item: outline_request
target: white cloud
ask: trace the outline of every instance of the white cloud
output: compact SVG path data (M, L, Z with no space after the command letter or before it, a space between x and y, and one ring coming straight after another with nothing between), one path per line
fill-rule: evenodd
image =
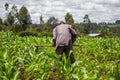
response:
M33 22L38 23L39 23L39 19L40 15L42 15L44 20L47 20L49 17L54 16L59 19L62 19L63 20L66 13L69 12L72 14L76 22L80 22L82 21L85 14L88 14L90 17L91 21L96 22L107 21L105 22L110 21L115 21L116 19L120 19L120 14L119 16L120 10L120 0L5 0L1 0L0 3L1 4L0 7L0 17L5 18L5 15L4 4L7 2L12 5L15 4L18 8L19 10L21 6L22 8L22 5L26 6L30 14L33 21Z
M103 5L90 2L82 4L81 3L81 8L85 9L86 10L93 10L102 11L106 11L105 7Z
M93 2L100 3L107 3L116 4L120 3L120 0L92 0Z

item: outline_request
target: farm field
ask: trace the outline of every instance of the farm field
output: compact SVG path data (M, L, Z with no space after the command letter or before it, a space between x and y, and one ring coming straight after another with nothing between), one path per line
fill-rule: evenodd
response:
M117 38L98 38L82 37L78 37L75 43L73 44L81 44L81 46L75 46L73 47L73 51L76 61L73 65L70 65L70 61L65 59L65 57L63 54L62 61L58 61L60 60L55 57L55 48L53 47L39 47L38 52L36 52L35 44L52 44L52 38L50 37L31 37L33 36L25 37L20 37L16 35L15 35L11 32L7 31L9 32L0 32L0 80L70 80L68 79L73 78L76 80L119 80L120 78L120 39L116 37ZM51 71L54 61L58 62L57 63L57 70L55 73Z
M110 24L112 25L107 25L110 27L120 27L120 24Z

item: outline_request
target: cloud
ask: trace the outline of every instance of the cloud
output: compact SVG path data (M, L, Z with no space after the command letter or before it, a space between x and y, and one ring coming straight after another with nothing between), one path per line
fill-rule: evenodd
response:
M5 15L4 4L7 2L11 5L15 4L18 8L19 10L23 5L26 6L30 14L33 21L33 23L39 23L39 18L42 14L44 20L47 20L49 17L54 16L59 19L62 20L64 20L64 17L67 12L69 12L73 15L73 19L74 18L76 22L80 22L83 21L83 18L85 14L88 14L91 20L91 21L96 22L104 22L102 21L106 22L110 21L111 22L115 21L116 19L120 19L120 14L119 16L120 10L120 0L74 0L76 1L72 0L71 1L69 0L5 0L1 0L0 3L1 4L0 7L0 17L5 18Z
M82 4L81 3L81 8L85 10L91 10L102 11L106 11L106 10L103 5L90 2Z
M112 4L119 4L120 2L120 0L91 0L94 2L98 3L102 3L103 5L103 3Z

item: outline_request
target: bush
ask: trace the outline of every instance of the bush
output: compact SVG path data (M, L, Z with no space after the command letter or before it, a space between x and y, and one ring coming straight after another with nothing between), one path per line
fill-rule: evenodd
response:
M52 35L53 37L52 32L41 32L37 33L39 32L27 31L22 31L17 34L22 37L27 36L32 36L41 37L45 36L48 37L52 37Z
M39 36L43 37L42 36L50 37L54 36L52 34L52 32L41 32L40 31Z
M9 27L4 25L0 24L0 31L4 30L2 31L8 31L9 29Z
M17 34L22 37L27 36L34 36L38 37L39 36L37 32L27 31L22 31Z

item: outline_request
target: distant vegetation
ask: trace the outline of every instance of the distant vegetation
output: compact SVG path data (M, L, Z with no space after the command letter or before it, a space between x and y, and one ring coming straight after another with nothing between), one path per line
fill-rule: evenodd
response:
M31 17L28 10L25 6L23 6L18 10L16 5L13 5L11 8L7 2L5 5L6 17L6 18L4 21L1 17L0 20L0 31L12 31L16 34L22 34L23 36L24 32L27 37L27 35L26 33L30 33L28 34L29 36L30 34L33 35L37 33L37 34L41 34L42 37L42 35L47 36L45 35L49 36L49 35L51 36L53 28L57 25L58 25L58 23L59 19L58 19L53 16L51 16L48 20L44 21L43 18L45 18L41 15L39 18L40 22L37 24L33 24L31 18ZM113 23L104 23L106 22L98 23L93 23L90 19L88 14L85 14L84 18L83 16L83 22L76 23L74 20L74 19L71 13L67 12L64 17L65 21L67 24L71 24L77 32L78 34L78 36L85 36L86 34L93 33L101 33L108 37L116 36L120 37L120 20L117 20Z
M120 27L120 24L108 24L109 27Z

